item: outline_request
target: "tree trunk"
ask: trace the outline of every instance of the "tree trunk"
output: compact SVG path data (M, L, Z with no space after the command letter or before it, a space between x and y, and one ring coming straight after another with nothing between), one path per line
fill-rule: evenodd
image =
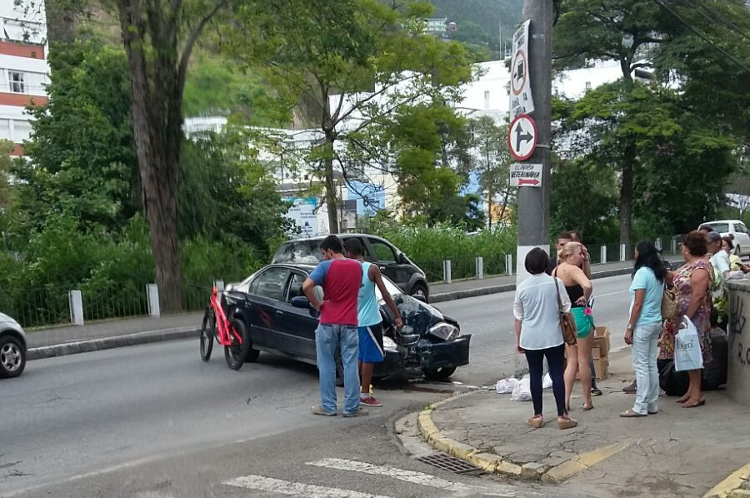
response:
M333 164L333 157L330 155L324 159L324 168L325 192L326 204L328 212L329 228L330 233L337 234L340 232L339 227L339 222L337 202L336 187ZM331 151L333 147L333 143L330 143Z
M488 230L492 230L492 192L488 190Z
M625 149L623 159L622 173L620 189L620 243L629 245L632 237L633 188L635 163L636 159L636 151L634 145L628 145Z
M165 49L156 53L150 63L147 57L146 27L139 0L122 0L118 2L124 46L129 60L132 88L131 106L143 204L150 231L152 250L156 268L156 281L159 290L161 310L166 312L182 310L182 295L181 265L178 232L178 208L177 195L179 172L180 147L182 139L181 122L182 91L179 82L177 57L175 51ZM150 43L158 47L177 46L176 30L165 29L157 33L163 35L164 39L151 39Z

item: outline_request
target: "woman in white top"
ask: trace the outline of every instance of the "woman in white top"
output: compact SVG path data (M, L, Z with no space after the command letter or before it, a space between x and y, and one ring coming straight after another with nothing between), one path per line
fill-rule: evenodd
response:
M544 425L542 405L543 391L542 387L543 359L547 358L557 409L557 421L559 429L566 429L578 426L577 422L568 417L565 407L564 358L565 347L560 322L560 310L558 296L562 303L564 311L569 311L571 304L562 282L558 279L545 274L550 260L546 252L539 248L534 248L527 254L525 261L525 268L531 275L518 286L515 297L514 306L515 328L518 352L526 355L530 373L530 386L534 409L534 416L526 422L531 427L540 428Z

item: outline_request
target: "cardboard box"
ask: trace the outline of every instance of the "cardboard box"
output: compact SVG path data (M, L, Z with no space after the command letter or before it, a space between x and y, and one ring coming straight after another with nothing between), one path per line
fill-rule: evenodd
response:
M596 358L595 356L594 361L594 365L596 372L596 380L606 380L609 376L609 363L608 358L604 357ZM576 380L580 380L580 369L576 376Z
M593 346L600 348L600 353L602 357L608 357L610 349L610 333L608 327L596 327L594 333Z

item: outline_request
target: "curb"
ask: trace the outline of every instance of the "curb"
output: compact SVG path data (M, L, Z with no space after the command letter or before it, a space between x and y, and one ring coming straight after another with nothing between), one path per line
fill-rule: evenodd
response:
M475 394L472 392L450 397L418 413L418 427L422 435L433 448L465 461L488 472L501 474L509 476L537 480L548 483L559 484L574 476L611 457L631 446L632 441L623 441L580 454L576 455L571 459L556 466L551 466L534 462L520 464L496 455L482 452L476 448L456 441L445 436L437 427L432 420L431 413L442 405L464 396Z
M750 463L732 473L703 496L703 498L745 498L750 497L750 490L744 488L743 485L750 480Z
M27 361L75 354L149 343L190 338L196 337L200 330L198 326L188 326L186 327L166 329L109 337L78 341L29 349L27 353Z
M516 287L516 283L512 283L462 290L440 293L430 296L429 301L432 304L467 298L476 297L499 293L510 292L515 291ZM591 280L618 276L627 275L632 273L632 268L618 268L620 269L604 270L593 272L591 276Z

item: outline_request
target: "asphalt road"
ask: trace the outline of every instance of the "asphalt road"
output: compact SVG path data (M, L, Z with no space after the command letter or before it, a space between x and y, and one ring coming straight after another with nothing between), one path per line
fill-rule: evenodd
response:
M310 415L309 407L318 401L317 372L314 367L262 354L258 363L245 365L239 373L228 369L217 349L210 363L200 362L197 340L145 345L34 361L19 379L0 382L0 497L15 496L87 497L91 496L148 498L222 496L362 496L539 496L539 490L530 484L506 484L447 473L418 462L402 452L390 432L396 418L440 399L451 385L437 386L418 383L391 382L377 389L386 406L361 419L323 418ZM522 360L514 354L511 315L512 293L442 303L439 308L459 320L465 333L473 333L471 365L456 372L453 381L480 386L492 383ZM627 318L627 276L595 281L597 322L617 329L618 338ZM342 461L319 461L326 458L338 458ZM425 473L409 475L407 470Z

